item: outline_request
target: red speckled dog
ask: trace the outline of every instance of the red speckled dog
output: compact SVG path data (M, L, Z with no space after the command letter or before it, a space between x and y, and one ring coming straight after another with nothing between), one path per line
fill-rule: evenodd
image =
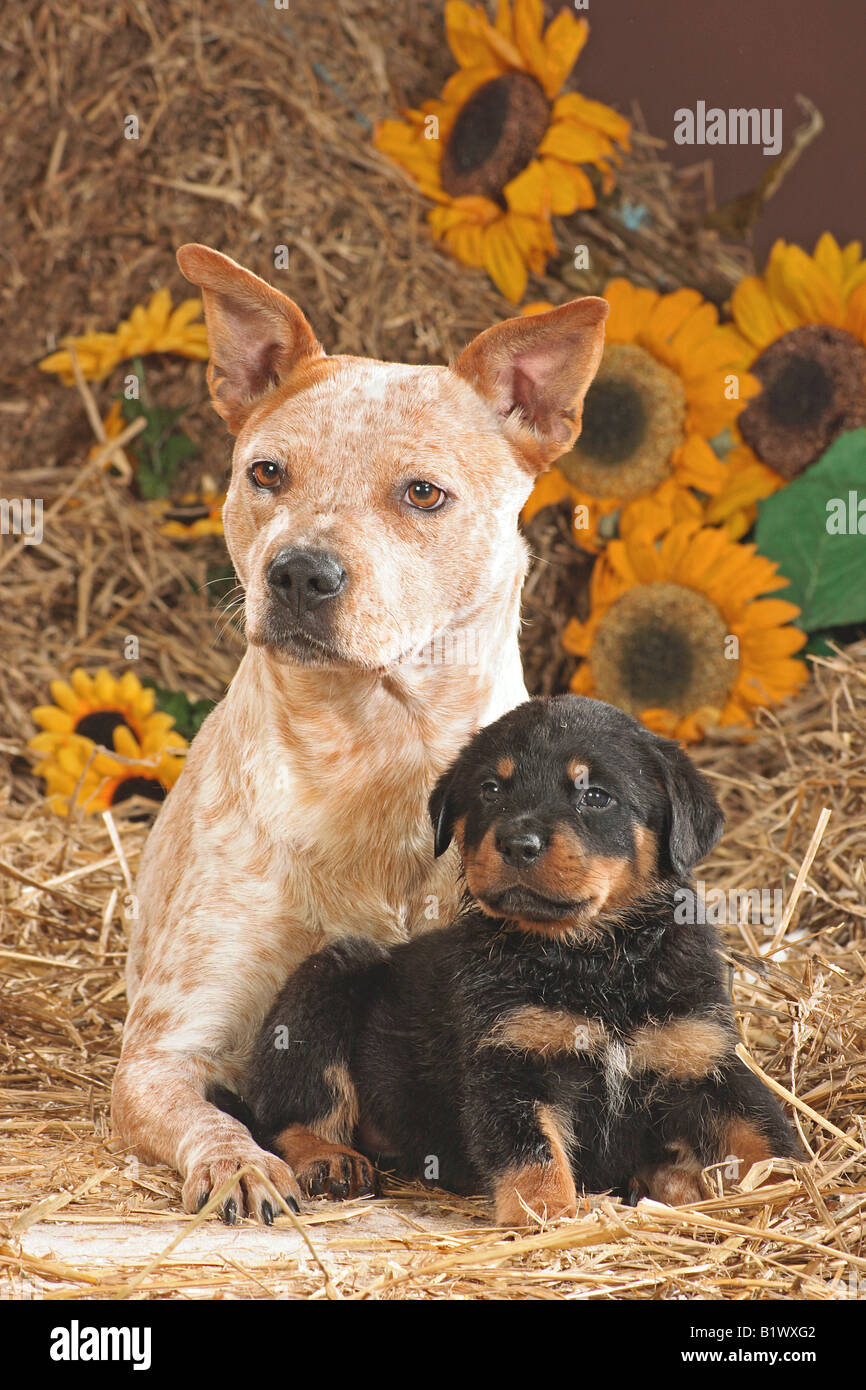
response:
M288 970L346 929L388 944L452 918L458 899L456 852L435 860L425 805L434 782L474 731L525 699L517 642L520 593L528 556L517 529L518 514L538 473L570 447L579 432L582 403L601 356L606 302L588 297L534 317L507 321L480 334L450 366L406 366L324 353L298 306L222 254L191 244L178 253L182 271L203 293L211 355L208 378L214 406L237 437L224 520L228 548L245 593L248 649L226 697L205 723L147 844L138 880L139 914L132 928L127 974L130 1009L113 1095L114 1125L130 1146L181 1171L186 1209L194 1210L244 1165L255 1164L288 1199L300 1195L290 1167L255 1143L246 1127L210 1102L217 1088L238 1085L258 1030ZM254 1173L239 1179L222 1205L225 1219L270 1215L267 1189Z

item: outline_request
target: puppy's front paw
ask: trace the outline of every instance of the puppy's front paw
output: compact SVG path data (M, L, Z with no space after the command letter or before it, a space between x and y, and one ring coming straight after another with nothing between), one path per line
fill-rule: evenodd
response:
M371 1195L375 1192L374 1172L372 1166L364 1156L351 1150L340 1150L310 1160L297 1174L302 1191L310 1197L323 1195L335 1200L343 1200L351 1197Z
M530 1165L520 1170L510 1170L496 1181L494 1196L495 1218L498 1225L510 1227L525 1227L532 1224L532 1214L542 1223L562 1217L575 1217L578 1211L577 1194L572 1173L564 1164L554 1163Z
M373 1166L365 1156L346 1146L332 1143L299 1125L288 1128L275 1138L274 1146L290 1163L303 1192L308 1196L325 1196L334 1200L375 1194L375 1178Z
M664 1163L652 1169L644 1170L632 1181L629 1197L630 1204L635 1206L642 1197L673 1206L691 1204L703 1200L697 1172L692 1168L676 1163Z
M246 1173L229 1189L220 1206L219 1213L225 1224L235 1224L246 1215L270 1225L282 1209L262 1180L259 1172L270 1181L292 1210L299 1211L301 1191L291 1168L278 1157L252 1145L246 1150L230 1146L194 1164L187 1176L183 1186L183 1205L188 1212L197 1212L204 1206L212 1194L243 1168L252 1164L259 1170Z

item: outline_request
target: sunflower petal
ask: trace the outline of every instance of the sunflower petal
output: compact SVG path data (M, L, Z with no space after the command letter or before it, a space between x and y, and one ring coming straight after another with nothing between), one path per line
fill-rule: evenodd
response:
M624 278L615 278L608 282L602 294L610 306L610 312L606 325L606 338L613 342L633 342L640 338L651 313L659 297L655 291L634 286Z
M579 93L569 92L559 97L553 105L552 118L556 120L567 118L577 121L584 125L602 132L627 148L630 128L630 122L616 111L600 102L589 99Z
M535 217L541 217L547 213L549 205L549 191L544 169L538 160L532 160L523 171L508 183L503 191L508 206L512 211Z
M589 33L589 24L585 19L576 17L563 8L549 24L542 40L547 62L550 86L545 88L547 95L552 98L558 93L574 66L587 40Z
M544 9L543 0L513 0L512 19L514 39L523 60L522 66L535 77L549 97L553 97L559 89L554 84L555 74L549 63L542 37L544 21Z
M484 264L484 253L483 230L478 224L464 223L449 230L445 238L449 250L459 262L474 268L482 268Z
M818 322L841 326L844 319L844 310L840 293L834 287L832 282L811 257L798 245L791 245L786 248L784 259L779 259L779 278L775 280L776 292L791 309L799 322Z
M488 63L472 67L458 69L448 80L442 90L442 100L444 104L459 109L484 85L501 75L501 68ZM444 138L447 132L443 129L444 123L440 113L439 130L440 138Z
M55 704L72 715L77 715L80 709L80 700L72 687L62 680L56 679L50 682L50 691Z
M47 731L64 734L72 733L74 727L72 719L69 713L52 705L35 707L31 712L31 717L38 726Z
M756 350L762 351L780 336L784 330L766 287L758 276L749 276L740 281L733 291L731 302L731 310L739 331Z
M538 147L539 154L552 156L570 163L590 163L609 152L610 146L606 137L585 127L566 121L550 124Z
M830 232L825 232L819 239L815 246L814 255L815 263L833 285L837 292L841 293L844 282L845 274L842 252L836 240Z
M524 68L519 48L490 24L481 8L471 6L464 0L447 0L445 7L445 24L447 40L455 59L462 68L485 66L495 66L500 73L505 67Z
M702 435L690 432L674 457L674 472L678 481L712 496L721 490L727 479L726 468Z
M846 330L866 344L866 282L857 288L851 296L847 304L846 321Z
M648 338L667 344L694 312L703 302L701 294L697 290L682 288L671 293L660 296L653 308L648 320L646 331Z
M546 157L540 160L546 176L550 199L550 209L553 214L559 216L567 216L579 209L592 208L596 203L596 194L590 179L579 166L566 163L558 159Z
M504 296L515 304L524 294L528 278L528 268L509 231L504 218L484 229L484 264L491 278Z

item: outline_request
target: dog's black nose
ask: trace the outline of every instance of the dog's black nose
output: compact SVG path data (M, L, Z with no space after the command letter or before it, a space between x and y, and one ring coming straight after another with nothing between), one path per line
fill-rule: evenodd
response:
M296 617L301 617L324 602L334 598L346 587L348 574L333 556L324 551L296 548L288 548L279 552L270 563L267 572L267 582L273 593L290 608Z
M495 839L496 847L504 861L510 866L518 869L532 864L542 852L543 844L541 836L535 831L524 829L511 829L498 832Z

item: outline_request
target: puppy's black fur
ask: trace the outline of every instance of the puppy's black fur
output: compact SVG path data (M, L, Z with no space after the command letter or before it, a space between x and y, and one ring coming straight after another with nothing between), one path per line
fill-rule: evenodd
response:
M476 735L435 787L430 803L437 855L456 837L463 857L468 905L453 924L390 950L359 937L344 937L308 959L287 981L259 1036L246 1090L260 1136L295 1167L303 1187L338 1195L370 1189L372 1172L353 1149L455 1190L488 1190L500 1221L521 1219L521 1198L535 1210L573 1211L578 1190L652 1195L662 1200L694 1200L699 1168L725 1160L747 1167L758 1157L802 1155L780 1105L733 1053L737 1038L714 927L675 920L675 894L721 834L723 818L709 786L677 744L658 738L625 714L598 701L566 696L525 703Z

